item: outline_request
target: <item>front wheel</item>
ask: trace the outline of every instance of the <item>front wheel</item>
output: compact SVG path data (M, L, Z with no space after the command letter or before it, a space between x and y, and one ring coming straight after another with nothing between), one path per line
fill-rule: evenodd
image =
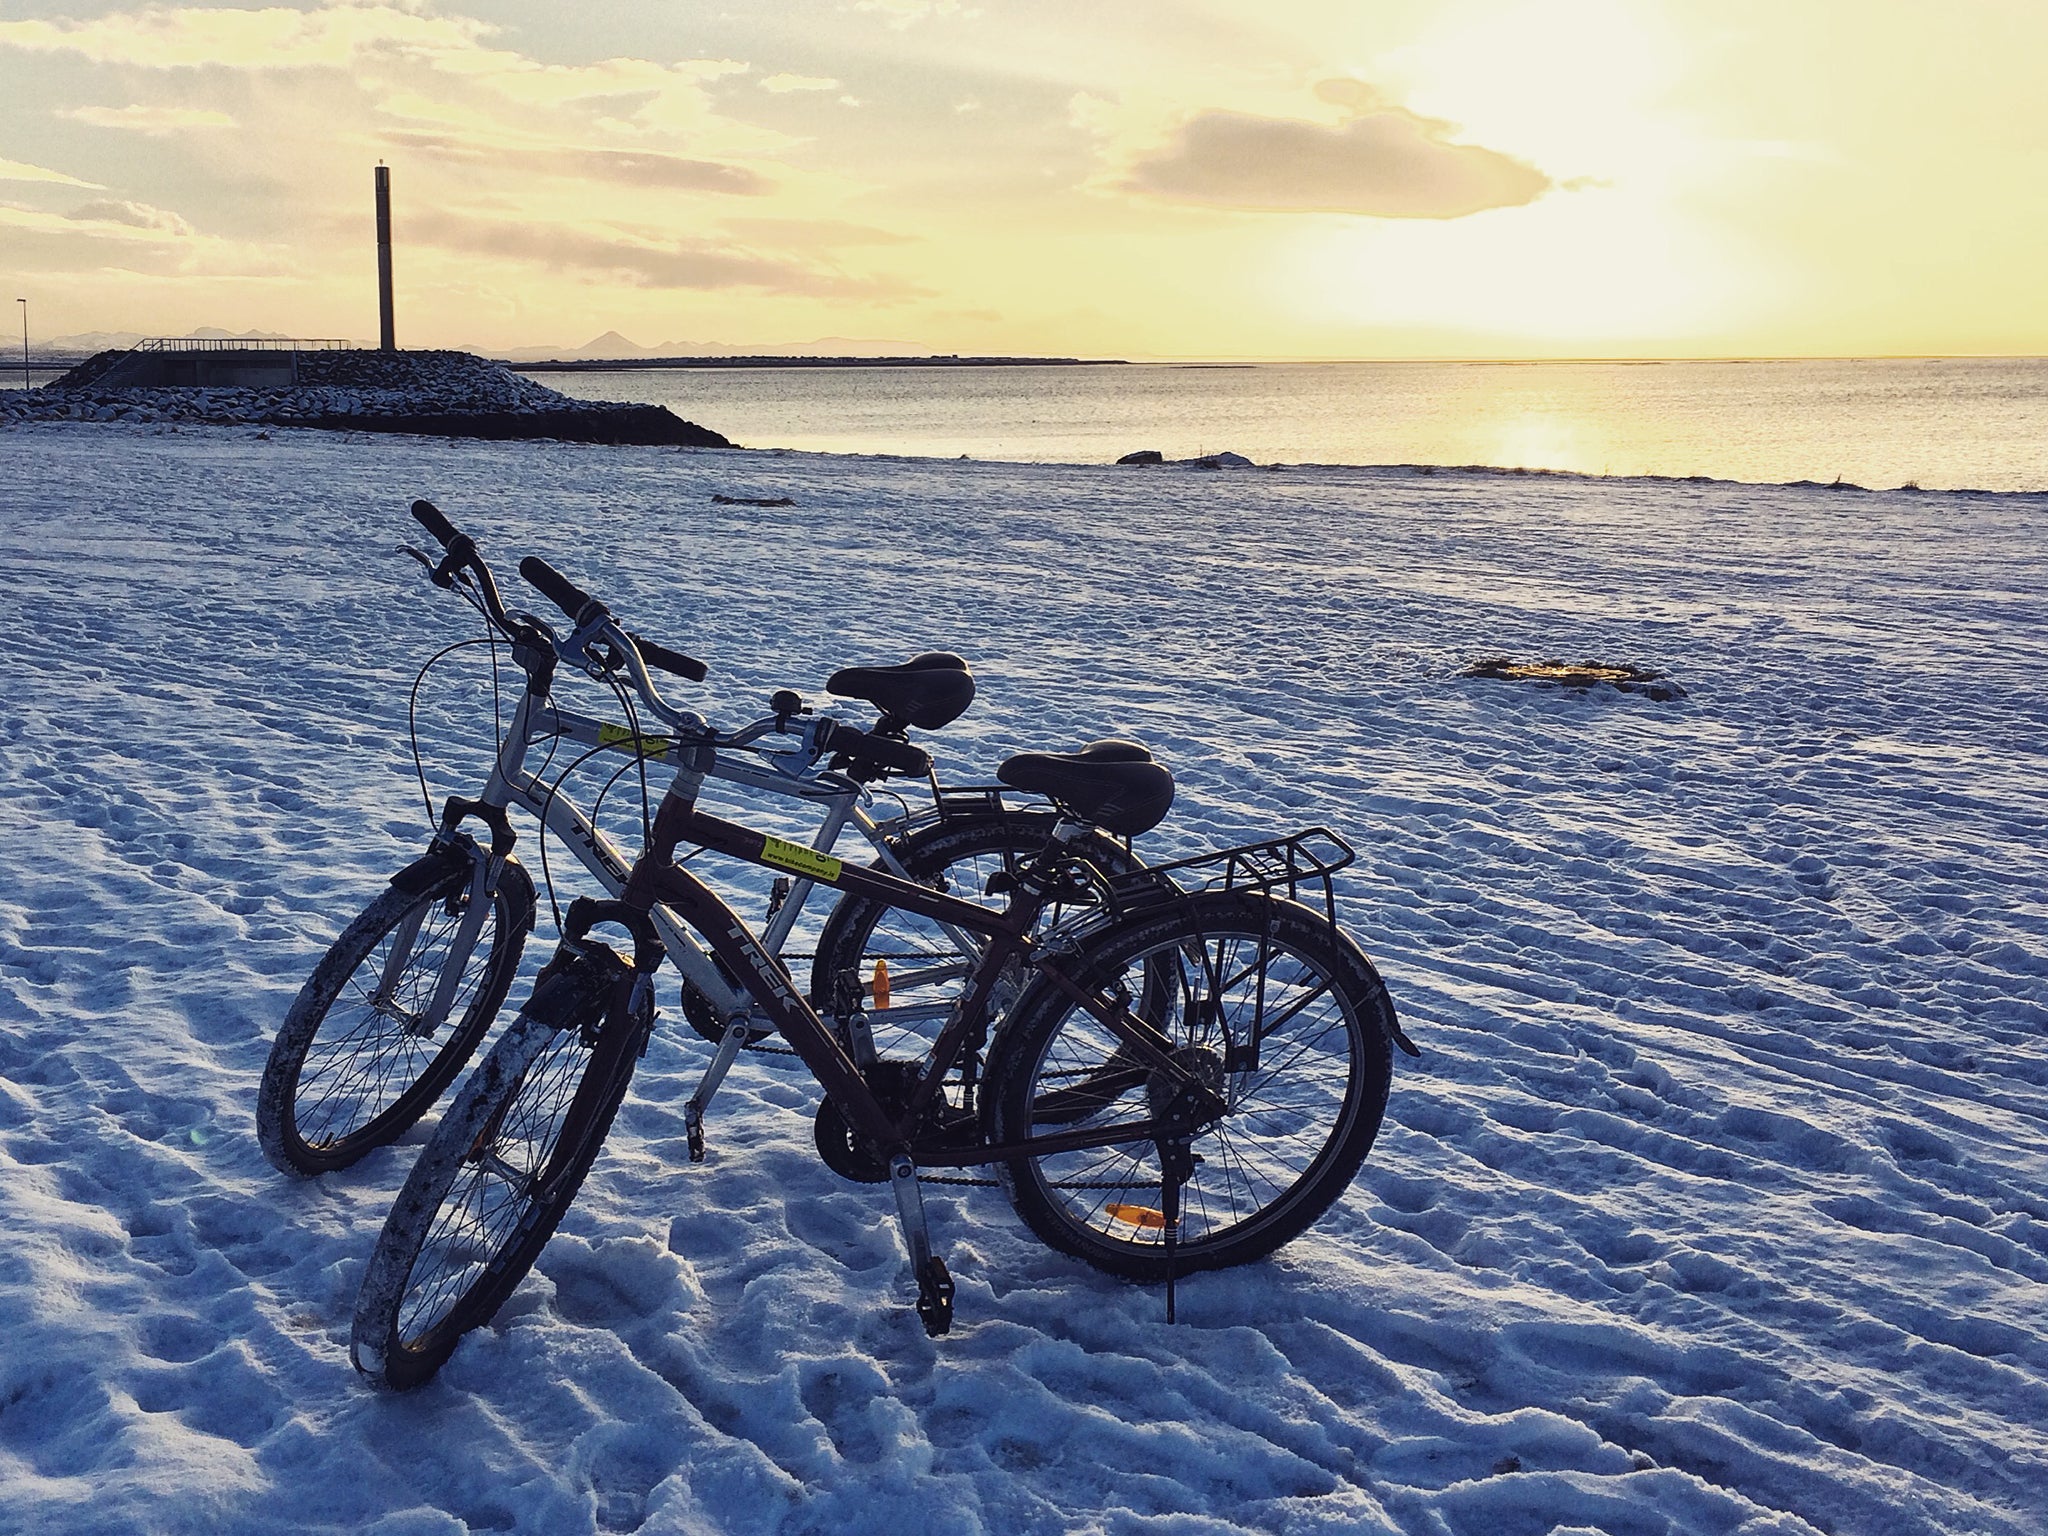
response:
M470 900L474 864L452 859L424 883L394 881L342 932L295 998L273 1044L258 1092L258 1138L268 1159L283 1172L311 1175L344 1168L405 1132L432 1106L476 1049L509 992L534 915L533 884L517 861L507 861L473 944L458 944ZM436 1024L426 1016L446 975L453 987L444 1015Z
M583 957L539 981L532 1001L471 1076L406 1179L365 1270L352 1327L351 1356L358 1369L380 1385L403 1391L422 1384L438 1371L465 1332L490 1320L537 1258L584 1181L626 1090L653 1012L605 1018L606 1002L625 964L595 945Z
M997 1171L1021 1219L1047 1244L1110 1272L1139 1279L1234 1265L1266 1255L1298 1235L1330 1206L1354 1178L1379 1129L1389 1088L1391 1003L1370 961L1319 914L1292 902L1257 894L1215 892L1196 895L1168 911L1124 920L1102 931L1072 964L1070 979L1141 1014L1173 1043L1175 1062L1223 1097L1225 1111L1172 1149L1184 1173L1172 1258L1165 1247L1170 1222L1161 1155L1151 1139L1124 1139L1081 1150L1012 1157ZM989 1064L990 1133L997 1144L1126 1125L1141 1137L1176 1091L1172 1075L1149 1069L1095 1014L1051 982L1040 982L1019 1002Z

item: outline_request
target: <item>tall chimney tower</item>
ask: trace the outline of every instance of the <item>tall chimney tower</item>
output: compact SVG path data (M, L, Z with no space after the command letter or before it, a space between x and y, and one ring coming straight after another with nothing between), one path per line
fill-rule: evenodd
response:
M387 352L396 350L395 335L392 268L389 169L381 162L375 167L374 176L380 310L380 347Z

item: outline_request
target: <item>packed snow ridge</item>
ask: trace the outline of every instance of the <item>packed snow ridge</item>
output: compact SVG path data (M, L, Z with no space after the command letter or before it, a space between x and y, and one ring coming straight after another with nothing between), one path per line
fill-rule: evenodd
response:
M677 417L662 406L573 399L469 353L435 350L392 352L350 349L272 355L295 356L294 383L285 387L213 386L140 382L132 352L103 352L43 389L0 392L0 423L66 419L150 423L318 427L498 439L555 438L579 441L730 447L723 435Z

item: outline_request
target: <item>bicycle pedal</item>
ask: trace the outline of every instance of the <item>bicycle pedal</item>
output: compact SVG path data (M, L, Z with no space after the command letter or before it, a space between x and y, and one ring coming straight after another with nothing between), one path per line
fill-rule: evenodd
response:
M921 1269L918 1276L919 1293L915 1308L928 1336L937 1337L949 1332L953 1320L955 1285L942 1258L934 1253Z

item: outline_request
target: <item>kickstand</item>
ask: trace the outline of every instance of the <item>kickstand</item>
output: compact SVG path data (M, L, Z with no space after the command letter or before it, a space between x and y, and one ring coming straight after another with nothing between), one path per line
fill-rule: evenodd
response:
M728 1021L712 1061L699 1085L684 1107L686 1136L690 1162L697 1163L704 1161L705 1147L703 1128L704 1115L735 1058L750 1037L748 1016L742 1014Z
M896 1200L905 1243L918 1288L917 1313L928 1336L937 1337L949 1331L953 1319L954 1283L942 1258L932 1250L914 1163L908 1155L899 1153L890 1160L890 1180Z
M1176 1265L1182 1189L1185 1179L1192 1174L1194 1160L1184 1144L1162 1145L1160 1149L1162 1168L1162 1214L1164 1222L1166 1321L1170 1325L1176 1321Z

